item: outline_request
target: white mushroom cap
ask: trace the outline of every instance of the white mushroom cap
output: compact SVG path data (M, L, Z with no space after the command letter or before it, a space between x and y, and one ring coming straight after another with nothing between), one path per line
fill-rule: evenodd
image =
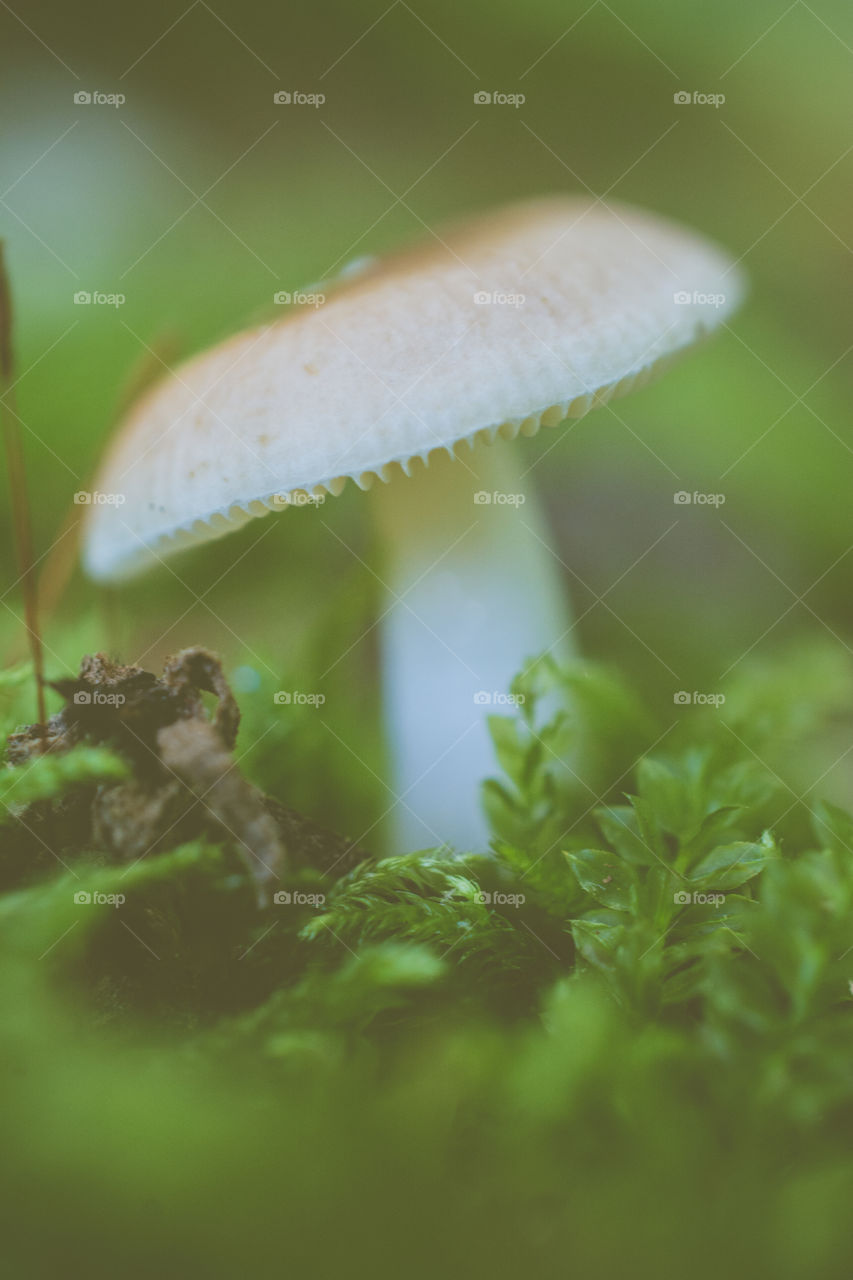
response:
M101 493L123 495L124 500L90 507L84 543L84 565L94 579L117 580L143 569L182 546L221 536L250 518L286 506L303 494L338 493L348 476L364 487L438 448L452 450L460 441L531 434L629 391L727 317L737 304L742 287L728 257L705 240L647 212L574 197L553 197L517 204L447 229L424 246L390 255L338 285L321 305L301 307L277 322L242 333L184 364L137 402L113 443L94 487Z

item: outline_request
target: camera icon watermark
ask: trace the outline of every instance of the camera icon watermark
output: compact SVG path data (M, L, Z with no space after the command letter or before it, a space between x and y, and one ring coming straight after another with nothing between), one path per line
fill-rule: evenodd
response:
M73 694L73 704L79 706L108 706L119 707L125 704L127 696L117 693L110 693L99 690L79 690Z
M78 491L74 493L73 501L75 505L107 505L122 506L126 501L126 495L119 493L106 493L99 491Z
M696 891L676 891L673 895L673 901L675 905L712 905L718 907L724 904L726 897L725 893L711 893Z
M491 105L510 106L517 109L526 102L526 95L522 93L509 93L502 91L476 91L473 96L474 105Z
M673 699L674 704L680 706L691 705L712 706L718 709L725 704L726 698L723 693L705 693L697 691L682 691L674 692Z
M273 694L273 702L277 705L294 705L320 707L324 705L327 697L321 693L308 693L300 691L293 691L279 690Z
M720 507L726 503L726 495L718 493L712 493L681 491L676 491L673 495L673 501L675 505L691 505Z
M496 290L494 291L478 291L474 293L473 298L475 305L480 306L492 305L509 307L517 309L525 305L526 295L515 292Z
M499 891L483 891L479 890L474 894L473 901L480 905L521 907L526 901L526 895L519 893L507 893Z
M289 492L273 494L268 500L270 504L276 507L284 508L293 506L297 507L306 506L319 506L325 503L327 494L323 493L316 494L310 493L306 490L294 490Z
M726 293L705 293L697 290L691 291L681 290L673 292L673 300L676 305L688 305L720 307L726 304Z
M488 691L482 690L475 693L473 697L474 704L480 706L506 706L515 707L523 705L526 700L525 694L508 693L500 691Z
M117 308L125 304L127 296L122 293L108 293L96 290L92 291L81 290L75 292L73 296L74 305L110 306Z
M324 907L326 900L325 895L320 893L306 893L298 891L278 891L273 894L273 903L279 906L283 905L308 906L315 908Z
M117 908L123 905L126 901L126 895L119 893L105 893L98 891L79 890L74 893L73 902L77 905L108 905Z
M285 291L277 291L273 296L273 300L276 305L311 306L317 309L325 303L327 297L322 293L317 292Z
M117 109L126 103L126 96L121 93L114 93L110 94L97 91L89 91L79 90L74 93L73 100L75 105L86 105L109 106Z
M717 109L726 103L726 95L721 93L711 94L698 91L676 91L673 96L674 105L709 105Z
M273 101L275 105L287 105L310 106L318 108L326 102L325 94L318 92L307 93L296 90L288 91L280 90L273 93Z
M521 507L526 501L526 496L523 492L515 493L500 491L476 491L473 496L474 505L492 505Z

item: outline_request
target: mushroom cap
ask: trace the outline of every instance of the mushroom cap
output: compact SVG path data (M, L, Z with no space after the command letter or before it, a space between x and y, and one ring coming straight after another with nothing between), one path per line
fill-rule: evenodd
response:
M87 516L83 555L86 570L97 580L121 580L184 546L221 536L252 518L328 492L339 493L348 477L364 488L438 449L452 450L461 442L531 435L637 387L727 317L739 301L742 283L728 256L703 238L653 214L584 198L556 196L520 203L444 228L425 243L375 260L327 289L325 301L290 309L285 317L239 334L183 364L142 397L127 415L106 455Z

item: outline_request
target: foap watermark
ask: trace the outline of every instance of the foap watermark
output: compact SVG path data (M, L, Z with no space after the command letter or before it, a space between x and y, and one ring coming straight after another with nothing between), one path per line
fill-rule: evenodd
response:
M478 905L520 907L526 902L526 896L521 893L506 893L502 891L484 891L476 888L472 896L458 888L452 888L445 891L439 900L443 903L452 903L464 908L472 903Z
M474 305L483 306L489 305L510 307L518 309L526 303L526 295L514 292L496 290L494 291L478 291L473 295Z
M75 105L86 105L107 106L118 108L126 104L126 96L122 93L106 93L99 91L91 91L79 90L74 93L73 100Z
M489 91L476 91L473 96L474 105L490 105L509 106L517 109L526 102L526 95L519 92Z
M726 94L718 93L706 93L699 91L676 91L673 96L674 105L695 105L712 106L717 109L726 103Z
M74 292L73 299L74 305L110 306L117 308L124 305L127 297L122 293L109 293L97 290L91 291L82 290Z
M268 501L275 507L302 506L319 506L324 504L326 499L326 493L313 494L305 490L295 490L290 492L273 494Z
M676 891L673 895L673 901L675 905L713 905L717 907L722 906L726 898L725 893L713 892L709 893L698 891Z
M481 690L474 694L473 701L475 705L520 706L524 704L526 699L524 694L508 693L500 691L487 691Z
M682 691L674 692L673 699L674 704L678 706L692 705L711 706L719 708L725 704L726 698L723 693L705 693L697 691Z
M474 895L473 901L480 905L521 907L526 901L525 895L520 893L506 893L499 891L484 891L478 890Z
M126 896L121 893L107 893L96 891L79 890L74 893L73 900L75 905L105 905L117 908L123 905L126 901Z
M279 690L273 694L273 702L278 705L294 705L320 707L326 703L326 696L321 693L310 693L299 691L289 691Z
M322 292L307 292L297 291L293 292L283 291L277 291L274 295L274 303L278 305L311 306L317 309L325 303L326 298Z
M122 506L126 501L126 495L119 493L113 493L98 491L76 491L73 499L74 505L107 505Z
M299 891L278 891L273 894L273 901L275 905L294 906L309 906L315 908L320 908L324 906L326 901L325 895L321 893L307 893Z
M97 690L82 690L74 693L72 702L76 705L107 706L118 707L123 705L126 701L125 695L117 693L110 693Z
M522 492L516 493L501 491L476 491L473 496L474 505L522 506L526 501L526 495Z
M674 292L673 297L675 305L689 305L721 307L726 304L726 295L722 293L705 293L697 290L691 291L682 290Z
M676 491L673 496L674 505L691 505L720 507L726 503L726 495L718 493L707 493L695 491L691 492L685 491Z
M286 91L281 89L273 94L273 101L275 105L286 105L309 106L318 108L326 102L326 95L320 92L304 92L297 90Z

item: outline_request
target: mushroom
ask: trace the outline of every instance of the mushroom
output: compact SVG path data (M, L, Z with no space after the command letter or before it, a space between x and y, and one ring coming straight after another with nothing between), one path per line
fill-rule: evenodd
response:
M706 240L648 212L587 199L557 196L516 204L441 230L428 243L372 261L275 323L238 334L172 372L131 410L106 456L96 488L123 501L93 503L88 512L83 559L90 576L104 582L123 580L185 547L224 535L254 517L340 492L348 477L364 490L381 481L371 498L384 556L383 582L387 597L381 616L384 710L392 769L394 839L399 850L449 843L463 849L484 848L488 838L479 802L479 783L494 768L486 718L526 660L545 650L568 652L570 629L563 585L543 518L526 478L531 466L510 442L589 411L641 385L730 314L742 290L729 258Z

